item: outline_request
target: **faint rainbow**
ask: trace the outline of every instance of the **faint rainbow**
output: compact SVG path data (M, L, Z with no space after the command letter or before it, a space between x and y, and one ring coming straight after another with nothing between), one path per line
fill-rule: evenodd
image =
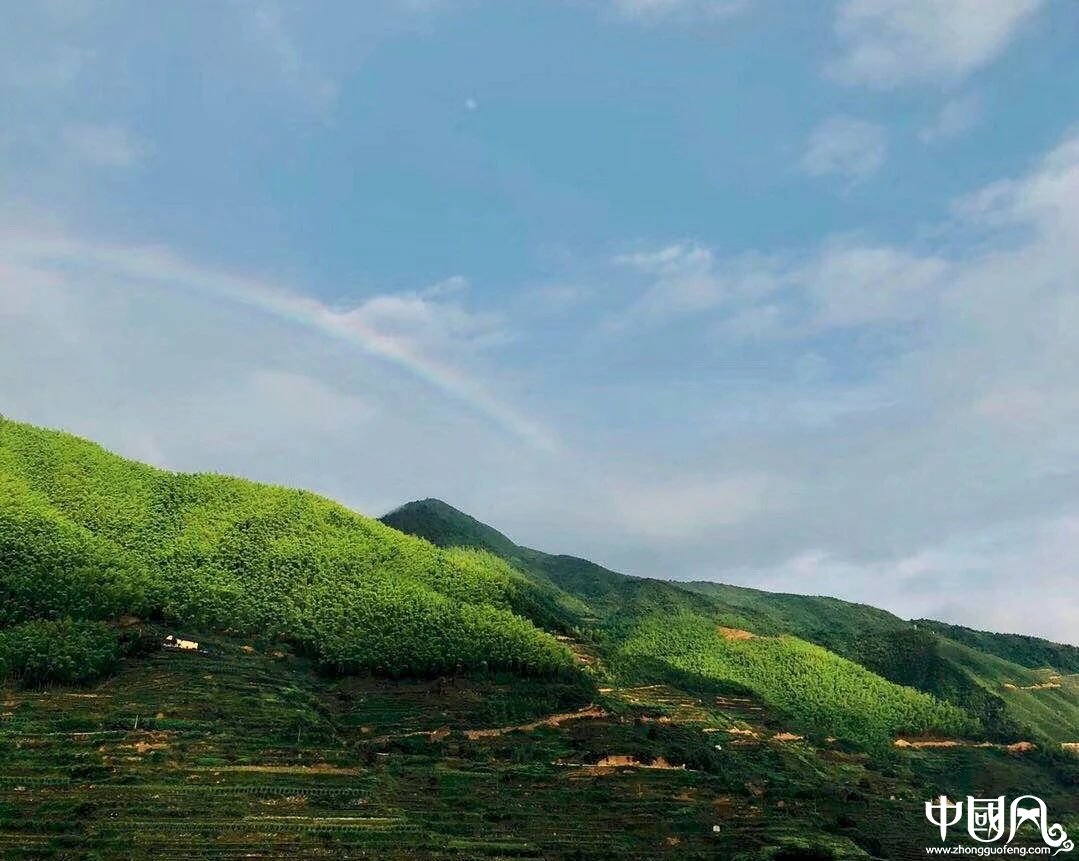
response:
M23 257L99 268L137 281L177 287L224 299L346 343L402 369L537 450L554 451L557 443L543 428L490 393L484 386L448 363L438 361L401 340L380 332L355 311L335 310L316 299L251 278L219 272L189 263L166 248L141 246L128 247L103 245L15 230L18 235L10 250Z

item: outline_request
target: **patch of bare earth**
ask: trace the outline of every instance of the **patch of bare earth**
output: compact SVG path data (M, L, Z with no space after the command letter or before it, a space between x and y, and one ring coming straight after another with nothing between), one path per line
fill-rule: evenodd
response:
M200 771L211 771L215 773L228 772L247 772L256 773L309 775L313 774L332 775L356 775L360 773L358 769L333 766L327 763L319 763L308 766L266 765L226 765L220 766L198 767L191 770Z
M1034 691L1052 689L1058 689L1063 686L1059 677L1054 677L1042 683L1037 683L1032 685L1018 686L1012 683L1002 683L1004 689L1016 691Z
M501 736L516 731L532 731L541 727L556 727L568 721L584 719L597 719L606 717L607 713L603 708L591 705L575 712L555 714L539 720L522 724L496 728L465 730L464 733L467 739L472 740Z
M756 635L746 630L728 627L720 626L716 630L722 638L729 640L748 640L756 638Z
M1023 753L1035 750L1037 746L1028 741L1020 741L1007 745L988 742L976 742L967 740L934 738L921 738L911 739L897 738L893 743L894 747L902 749L946 749L963 747L978 748L991 748L1003 750L1013 753Z
M637 769L666 770L686 770L686 766L672 764L664 757L660 756L655 758L650 762L642 761L631 755L622 755L614 754L605 756L593 764L558 761L556 765L571 766L583 771L591 772L608 773L618 769L630 768Z

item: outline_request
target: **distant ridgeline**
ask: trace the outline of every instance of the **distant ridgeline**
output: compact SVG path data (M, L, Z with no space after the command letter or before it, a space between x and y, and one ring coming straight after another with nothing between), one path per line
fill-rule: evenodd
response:
M509 538L437 499L406 504L382 518L384 522L445 547L462 546L494 552L534 579L557 586L588 605L592 639L605 644L612 667L642 680L675 673L684 686L687 674L702 686L732 686L753 692L806 730L873 742L900 731L932 731L984 736L1002 741L1034 737L1056 742L1072 740L1079 722L1077 685L1053 682L1056 677L1079 672L1079 649L1033 637L988 633L926 620L906 621L880 609L830 598L780 594L710 582L681 583L626 576L576 557L552 555L516 545ZM725 637L717 628L743 632L747 636Z
M709 583L683 584L629 577L573 557L551 555L519 546L497 531L435 499L407 504L378 522L311 493L209 474L178 475L123 459L73 436L0 419L0 675L26 683L87 681L110 672L127 654L136 659L141 619L181 635L213 632L258 643L287 642L331 674L370 673L394 677L505 670L520 676L561 676L595 693L597 684L644 685L672 683L699 696L746 696L760 702L798 732L879 748L908 733L1008 740L1033 737L1071 742L1079 717L1075 686L1053 680L1078 669L1077 649L1031 638L989 634L923 621L909 623L881 610L831 599L780 595Z

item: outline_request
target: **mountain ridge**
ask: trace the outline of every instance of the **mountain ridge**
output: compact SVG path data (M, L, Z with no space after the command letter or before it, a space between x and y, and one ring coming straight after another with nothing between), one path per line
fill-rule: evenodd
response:
M129 461L70 435L0 420L0 855L31 858L285 858L572 859L650 858L808 861L919 858L932 832L924 823L925 798L985 793L1036 794L1064 817L1079 817L1079 762L1060 743L1076 727L1073 678L1018 663L872 609L835 601L628 577L581 559L520 547L494 529L434 499L400 507L379 523L314 494L217 475L178 475ZM989 643L1015 658L1037 663L1046 646L1019 638ZM895 679L916 667L923 690Z
M504 534L439 500L423 500L405 504L383 518L384 522L405 527L439 545L451 540L497 552L527 572L531 571L610 612L631 593L659 593L671 601L671 589L710 600L709 607L725 625L763 635L793 634L848 659L897 684L923 691L955 704L976 716L992 738L1013 740L1024 734L1048 735L1059 742L1066 741L1068 719L1079 721L1079 691L1069 690L1060 705L1068 716L1063 723L1035 719L1016 693L1018 678L1026 678L1025 670L1041 668L1030 661L1032 655L1057 661L1043 665L1061 673L1071 673L1079 650L1036 637L980 632L930 620L905 620L887 610L831 597L779 593L706 581L671 581L625 575L573 556L558 556L515 545ZM959 660L948 631L976 641L1004 660L1016 656L1017 643L1025 645L1027 658L1015 662L1008 679L999 676L1008 667L996 663L988 678L974 671L969 660ZM496 545L486 539L490 532L500 537ZM427 511L436 511L438 516L425 518Z

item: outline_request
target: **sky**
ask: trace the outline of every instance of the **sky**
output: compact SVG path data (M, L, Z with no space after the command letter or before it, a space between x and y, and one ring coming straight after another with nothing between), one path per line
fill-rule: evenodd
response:
M1079 595L1079 6L1069 0L422 0L187 0L177 3L0 0L0 414L89 436L117 452L174 470L223 472L312 489L376 517L411 498L440 497L532 547L583 556L628 573L842 597L917 616L1077 642Z

